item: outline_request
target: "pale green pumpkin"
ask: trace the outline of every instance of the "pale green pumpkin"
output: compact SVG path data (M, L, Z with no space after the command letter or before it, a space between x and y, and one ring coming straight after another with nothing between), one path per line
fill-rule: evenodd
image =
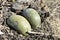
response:
M28 8L22 11L24 12L22 13L25 18L29 21L32 26L33 29L35 29L42 26L40 26L41 24L41 20L39 15L37 11L31 8Z
M31 27L29 23L23 16L17 15L12 15L12 16L8 18L7 22L8 26L9 24L11 28L12 27L19 32L20 32L24 35L29 35L25 32L27 32L31 31Z

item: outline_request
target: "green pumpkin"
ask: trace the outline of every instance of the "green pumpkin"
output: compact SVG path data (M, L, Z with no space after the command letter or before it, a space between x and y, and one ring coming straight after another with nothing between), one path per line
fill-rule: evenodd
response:
M37 11L31 8L28 8L22 11L24 12L22 13L25 18L29 21L32 26L33 29L37 29L37 28L42 26L40 26L41 24L41 20L39 15Z
M17 15L13 15L9 17L7 21L7 24L11 26L9 27L12 27L19 32L20 32L24 35L29 35L25 32L27 32L31 31L31 27L29 23L23 16Z

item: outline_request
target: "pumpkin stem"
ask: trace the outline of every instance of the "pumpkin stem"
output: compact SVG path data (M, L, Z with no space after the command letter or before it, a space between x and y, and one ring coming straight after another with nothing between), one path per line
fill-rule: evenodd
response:
M44 35L44 33L36 32L32 32L30 31L27 33L32 34L39 34Z
M47 33L46 33L34 32L29 31L28 33L30 34L34 34L43 35L47 35L47 36L51 35L51 36L60 38L60 35L58 35L52 34L54 35Z

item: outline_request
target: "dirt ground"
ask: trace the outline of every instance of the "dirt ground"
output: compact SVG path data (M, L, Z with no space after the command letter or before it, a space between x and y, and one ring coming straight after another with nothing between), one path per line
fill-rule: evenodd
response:
M0 0L0 30L5 34L1 35L0 36L0 40L60 40L60 0L26 0L28 1L23 0L22 2L18 0L19 1L13 1L15 0L11 1L7 0L8 1L4 0ZM40 15L41 19L41 28L38 28L38 30L34 30L32 31L42 32L46 34L44 35L30 34L30 35L26 37L21 34L20 34L15 30L12 28L9 27L11 26L8 26L6 22L8 18L12 15L16 14L17 15L22 15L22 11L27 8L32 8L36 10ZM49 34L51 35L46 35ZM53 37L53 35L54 35L54 36Z

